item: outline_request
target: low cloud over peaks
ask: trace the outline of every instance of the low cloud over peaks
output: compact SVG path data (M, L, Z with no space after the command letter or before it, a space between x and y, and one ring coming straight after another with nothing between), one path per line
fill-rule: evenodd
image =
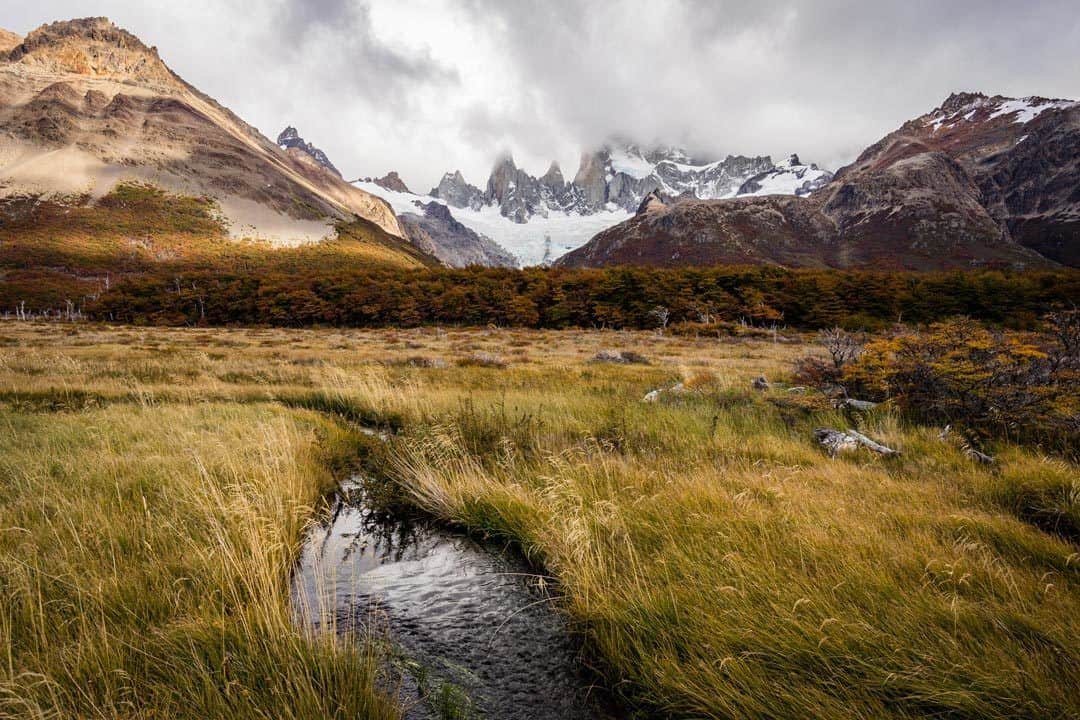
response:
M954 89L1014 95L1080 96L1080 24L1074 2L1050 0L1022 4L993 0L849 2L693 0L604 2L487 0L272 0L257 7L235 0L193 0L183 3L100 0L91 8L74 0L46 0L8 8L4 22L20 33L52 20L102 13L152 43L174 70L272 136L289 123L326 151L347 176L376 175L396 168L411 186L427 190L445 170L460 167L473 182L481 185L498 151L509 147L520 165L540 173L553 158L572 176L579 151L614 135L686 145L716 155L799 152L804 159L835 167L851 160L856 151L908 119L931 109Z

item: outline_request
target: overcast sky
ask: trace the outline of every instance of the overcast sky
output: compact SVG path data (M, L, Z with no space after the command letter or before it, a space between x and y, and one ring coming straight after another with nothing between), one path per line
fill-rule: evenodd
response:
M686 146L714 154L770 154L777 158L792 152L834 169L902 122L936 107L952 90L1080 98L1080 13L1076 0L625 0L261 0L39 0L4 3L0 26L22 33L50 20L103 14L155 46L171 68L273 138L288 123L325 151L349 179L398 169L414 190L427 191L445 171L460 168L472 183L483 186L495 155L508 149L527 170L541 174L551 159L559 160L568 179L576 172L579 152L614 134Z

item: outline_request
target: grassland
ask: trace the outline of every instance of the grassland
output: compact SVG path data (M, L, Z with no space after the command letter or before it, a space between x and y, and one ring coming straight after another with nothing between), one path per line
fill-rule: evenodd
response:
M178 275L186 271L248 271L317 274L344 267L421 268L432 262L403 240L388 235L375 224L362 219L339 224L335 238L298 247L276 247L264 240L231 238L215 203L209 199L170 194L149 185L122 183L96 202L87 197L69 197L63 202L26 198L9 198L0 203L0 281L0 309L9 314L23 303L30 314L63 309L68 301L79 307L124 280L155 272Z
M448 522L511 539L558 580L557 600L586 638L591 660L616 689L641 708L678 717L924 717L979 718L1080 717L1080 556L1075 542L1027 524L1016 499L1047 487L1067 511L1080 501L1077 466L1021 447L999 443L995 468L976 464L936 428L907 425L886 406L862 418L844 417L815 395L749 389L758 374L783 381L805 344L608 332L171 330L9 324L0 328L0 412L4 421L0 553L4 590L0 632L9 643L0 681L7 713L176 718L197 707L200 716L379 717L391 713L371 690L372 661L361 651L289 627L286 573L305 519L330 483L329 469L358 443L331 414L399 431L375 466L392 492ZM902 451L893 459L859 454L832 460L815 446L811 430L851 425ZM635 350L651 359L647 366L590 362L601 349ZM685 389L642 404L644 393L680 382Z

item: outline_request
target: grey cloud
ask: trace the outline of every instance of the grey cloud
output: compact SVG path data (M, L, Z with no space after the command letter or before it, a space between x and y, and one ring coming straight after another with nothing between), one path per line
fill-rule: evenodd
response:
M835 167L906 120L934 108L950 91L969 89L1002 94L1080 97L1080 17L1074 0L1035 0L1023 3L1000 0L756 0L265 0L254 9L244 0L94 0L40 0L36 3L10 3L1 22L23 32L45 21L89 14L106 14L156 46L176 71L272 135L290 123L327 151L346 174L378 174L397 168L412 186L431 187L444 170L460 167L475 182L482 183L497 152L506 149L538 171L554 157L572 175L578 150L617 134L648 142L681 143L716 154L800 153L803 157ZM405 45L384 32L386 11L404 17ZM470 42L439 43L447 33L462 33Z
M372 93L384 102L398 104L398 111L407 111L406 95L400 91L405 86L415 87L416 83L449 85L458 83L460 79L455 71L436 62L429 53L405 54L388 45L373 30L369 4L358 0L287 0L278 13L279 21L272 24L270 31L279 42L278 47L288 48L293 59L311 52L314 45L331 51L320 57L330 64L323 68L327 76L347 85L351 90Z
M832 164L849 160L853 152L903 121L931 109L953 89L973 89L1017 95L1040 94L1074 96L1078 93L1079 19L1074 2L1052 1L1021 3L979 0L880 2L821 0L817 2L705 0L590 3L550 0L539 9L526 0L466 0L474 20L488 23L504 36L505 48L522 76L543 93L552 112L574 137L592 143L615 131L645 139L680 137L718 152L778 152L790 148Z

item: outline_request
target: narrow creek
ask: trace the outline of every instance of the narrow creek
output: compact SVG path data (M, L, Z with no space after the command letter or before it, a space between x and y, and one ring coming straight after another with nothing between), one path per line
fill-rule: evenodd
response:
M317 626L332 617L337 633L373 631L387 633L392 646L405 658L396 671L408 718L473 717L535 720L612 718L620 716L580 662L580 645L521 555L497 543L481 541L423 519L386 517L367 506L362 483L354 479L342 487L330 513L307 537L293 582L294 601L303 621ZM469 711L461 712L461 697L467 696ZM458 709L447 711L448 702Z

